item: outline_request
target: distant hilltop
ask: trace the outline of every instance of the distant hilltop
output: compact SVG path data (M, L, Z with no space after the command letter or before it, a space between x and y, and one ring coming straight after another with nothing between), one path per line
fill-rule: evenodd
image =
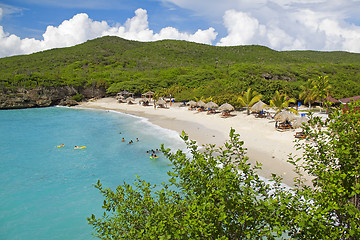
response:
M263 95L265 100L269 100L276 90L285 92L290 96L298 99L301 85L309 79L324 75L329 77L332 88L332 96L338 99L350 96L360 95L360 54L354 53L340 52L298 51L276 51L263 46L252 45L248 46L221 47L176 40L166 40L154 42L143 42L131 41L116 37L108 36L88 41L73 47L54 49L27 55L0 58L0 108L17 108L47 106L58 104L72 104L83 99L113 95L122 90L128 90L137 95L150 90L155 92L157 96L169 96L170 94L178 100L187 100L197 98L212 98L219 101L234 101L240 93L250 87Z

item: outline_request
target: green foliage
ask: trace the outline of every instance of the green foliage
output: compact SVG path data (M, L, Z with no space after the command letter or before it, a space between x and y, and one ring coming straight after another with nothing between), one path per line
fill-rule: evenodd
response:
M318 94L314 86L314 80L309 79L304 85L300 86L300 87L302 91L299 96L300 100L303 100L305 104L309 104L309 109L311 109L311 103L312 103L318 98Z
M133 186L125 183L114 191L103 187L99 181L96 186L106 198L103 207L106 211L102 218L96 218L93 214L88 220L92 225L101 239L264 239L262 238L272 239L283 236L285 232L290 230L285 223L289 221L287 211L288 205L284 202L288 202L293 197L285 192L279 184L279 179L272 185L266 183L257 175L256 170L259 166L251 167L245 154L245 150L238 134L231 130L230 135L230 141L220 150L208 145L205 152L201 153L194 141L189 141L186 135L182 136L191 152L191 158L181 151L174 153L162 148L165 154L173 163L173 172L168 173L171 177L168 184L164 184L161 190L154 191L155 187L138 178Z
M85 97L81 94L78 93L72 97L72 99L78 102L79 102Z
M325 100L329 95L331 88L332 88L329 82L328 76L318 76L318 78L313 82L315 94L319 99L321 102L323 106L325 102Z
M278 52L262 46L248 46L218 47L182 41L167 40L147 43L126 40L116 37L101 37L73 47L49 50L25 56L17 56L0 59L0 92L22 88L29 89L40 86L52 86L67 85L77 87L88 85L106 89L108 94L114 94L119 91L126 89L139 95L147 89L157 92L172 92L171 88L175 86L184 87L173 95L179 100L187 100L196 98L231 98L250 88L263 95L262 100L268 103L275 91L282 91L291 97L298 98L301 91L300 86L308 80L327 75L332 86L332 97L339 98L360 95L360 54L341 52L326 52L304 51ZM240 105L234 101L233 105Z
M243 143L233 129L230 132L230 139L222 148L217 148L213 145L206 146L205 150L200 151L194 141L189 140L187 135L183 133L182 137L187 143L189 154L178 150L175 154L162 146L162 150L173 164L173 171L169 173L170 178L168 183L164 183L160 189L138 178L133 185L125 183L117 187L116 191L103 187L99 180L96 186L105 198L103 206L105 210L103 217L97 218L93 215L87 219L95 230L98 237L102 239L304 239L360 239L360 123L360 101L341 111L334 111L326 121L314 117L308 126L304 126L304 130L312 140L304 143L298 142L298 147L304 147L304 153L302 158L290 157L289 162L294 164L299 175L295 180L295 189L281 187L280 178L273 174L272 184L267 183L260 178L256 172L260 165L250 166ZM313 177L313 186L304 185L302 174L304 171Z
M272 100L270 100L270 107L272 107L276 109L278 114L280 112L284 109L286 109L288 108L290 103L296 103L296 100L293 98L289 98L286 94L282 94L278 91L276 91L274 96Z
M243 95L238 98L238 102L239 101L241 106L246 107L247 111L247 115L250 115L250 108L257 102L262 98L262 95L257 93L256 91L251 92L251 88L249 88Z
M313 207L311 211L300 215L301 223L304 229L298 233L305 239L315 239L317 238L311 237L312 232L324 234L327 237L318 237L317 239L360 239L360 166L359 162L360 158L360 102L352 103L342 110L338 110L329 115L329 119L323 120L317 116L313 118L308 126L303 129L312 140L311 142L298 142L298 146L305 150L303 158L289 159L296 167L298 172L304 171L313 177L313 188L302 185L301 174L298 182L299 192L304 198L311 199Z

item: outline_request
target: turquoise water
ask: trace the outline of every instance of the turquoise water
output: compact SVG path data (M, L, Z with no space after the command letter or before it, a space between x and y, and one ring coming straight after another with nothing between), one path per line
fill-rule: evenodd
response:
M30 239L92 239L92 228L87 223L86 218L93 213L97 214L102 213L101 206L103 199L99 192L93 186L99 178L104 185L113 188L125 181L129 183L135 178L135 174L152 183L159 184L167 179L167 171L171 169L169 161L162 156L155 160L150 160L146 150L160 148L161 142L173 149L184 148L184 145L176 133L150 124L147 120L109 111L74 109L59 107L50 108L0 111L0 239ZM77 150L73 149L75 145L86 146L86 149ZM65 144L64 148L57 148L61 144ZM121 142L122 137L126 138L126 142ZM127 144L132 139L134 144ZM136 137L141 140L136 143Z

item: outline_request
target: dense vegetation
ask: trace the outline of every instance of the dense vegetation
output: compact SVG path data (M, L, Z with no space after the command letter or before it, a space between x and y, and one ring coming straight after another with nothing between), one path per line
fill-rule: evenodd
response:
M261 179L256 172L259 165L251 166L238 134L231 130L230 139L222 148L218 149L211 145L200 151L196 143L183 134L183 138L188 146L188 154L181 151L174 153L161 148L173 164L173 171L169 172L170 179L160 187L156 187L138 178L134 184L125 183L112 190L103 186L99 180L96 186L104 196L103 208L105 212L99 216L91 215L88 220L95 230L95 235L101 239L278 239L346 239L351 240L360 239L360 167L359 163L360 151L360 101L348 105L348 110L337 110L330 114L328 119L324 121L315 116L304 129L312 141L299 140L298 146L304 148L304 155L300 157L292 156L288 161L295 165L299 176L295 180L295 187L290 189L281 186L279 177L273 175L272 184ZM303 171L312 176L312 187L304 185Z
M142 42L130 41L115 37L102 37L73 47L58 49L54 49L29 55L9 57L0 59L0 92L10 92L20 88L33 88L39 86L80 86L105 87L108 93L112 94L125 89L139 95L149 90L155 91L159 96L171 94L181 101L197 98L211 98L219 104L227 101L236 105L236 100L241 92L246 91L249 87L263 95L263 101L269 102L275 91L281 91L299 100L300 88L307 80L322 76L329 76L333 97L338 98L360 95L360 54L341 52L291 51L278 52L262 46L252 46L218 47L182 41L167 40L155 42Z

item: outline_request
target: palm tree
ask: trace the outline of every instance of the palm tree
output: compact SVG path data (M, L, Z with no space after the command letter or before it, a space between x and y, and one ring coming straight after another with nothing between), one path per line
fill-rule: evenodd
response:
M319 76L314 82L314 89L321 103L322 108L324 104L324 103L326 99L329 95L330 91L332 87L329 83L328 76ZM321 107L320 110L321 112Z
M290 98L285 94L280 94L279 91L276 91L274 96L272 100L270 100L270 107L276 108L274 109L278 112L275 113L277 113L281 112L283 109L287 109L288 108L290 103L296 103L296 99L294 98ZM294 109L289 109L290 111L295 112L297 111Z
M240 105L247 108L247 115L250 115L250 108L257 102L262 98L262 97L263 96L255 91L251 92L251 88L249 88L244 94L244 92L241 94L243 95L238 98L238 103L239 101Z
M311 104L315 101L317 100L318 96L316 91L315 88L314 80L308 79L308 80L304 85L300 86L300 87L302 91L299 96L300 99L304 101L305 104L309 104L309 112L311 109Z

